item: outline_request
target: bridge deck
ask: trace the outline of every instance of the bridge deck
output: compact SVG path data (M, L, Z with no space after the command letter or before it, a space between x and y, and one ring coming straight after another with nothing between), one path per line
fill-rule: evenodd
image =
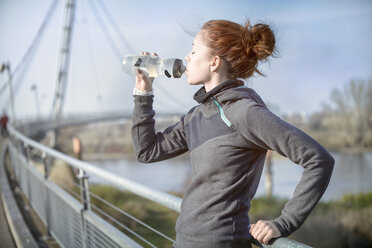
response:
M16 246L12 237L12 235L9 229L8 222L7 222L3 206L2 202L0 200L0 235L1 245L4 247L12 248L16 248ZM0 198L1 196L1 191L0 193Z
M5 214L3 206L2 201L0 201L0 235L1 247L16 248L16 246L11 233ZM4 142L3 143L3 139L1 139L0 146L0 151L2 147ZM0 187L0 189L0 200L2 196L1 189Z

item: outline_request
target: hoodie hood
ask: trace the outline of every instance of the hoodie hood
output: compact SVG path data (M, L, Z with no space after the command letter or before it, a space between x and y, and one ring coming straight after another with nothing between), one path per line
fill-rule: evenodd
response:
M235 101L243 99L250 99L264 106L266 106L260 96L252 89L246 86L244 86L244 82L240 80L229 80L220 84L208 92L207 93L204 86L197 91L194 95L194 100L201 104L207 101L211 97L215 97L221 103L229 101Z
M224 91L228 89L237 87L245 85L243 84L245 83L239 80L228 80L218 85L208 92L207 93L204 86L201 88L195 93L193 98L199 103L202 103L206 101L211 97L215 95L220 92Z

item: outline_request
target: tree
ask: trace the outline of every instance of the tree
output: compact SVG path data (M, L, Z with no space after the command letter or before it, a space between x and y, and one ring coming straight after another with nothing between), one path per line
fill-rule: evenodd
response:
M327 105L325 106L323 111L327 113L325 124L330 131L337 132L338 140L346 146L353 147L372 147L372 79L367 80L353 80L345 86L343 90L335 89L331 95L331 101L334 107Z

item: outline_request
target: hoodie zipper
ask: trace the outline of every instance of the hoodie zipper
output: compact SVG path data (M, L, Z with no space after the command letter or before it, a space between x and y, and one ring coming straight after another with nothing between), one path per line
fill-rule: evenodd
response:
M214 103L217 107L219 111L220 115L221 118L228 127L231 128L231 123L226 116L225 117L224 111L221 105L217 100L215 97L211 97L211 99L212 99Z

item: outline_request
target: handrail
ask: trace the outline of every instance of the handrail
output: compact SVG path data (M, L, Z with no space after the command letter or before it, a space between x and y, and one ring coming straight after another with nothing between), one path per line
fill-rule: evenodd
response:
M39 150L46 154L64 161L74 168L83 170L106 180L121 189L128 190L144 198L148 199L180 213L182 199L159 190L153 189L125 178L116 175L112 173L94 166L86 162L74 158L34 141L15 130L11 125L8 125L8 129L10 134L14 135L17 139L21 140L26 144ZM261 247L268 248L306 248L311 247L304 244L285 238L279 238L269 245L261 244Z
M9 132L16 137L21 140L26 144L39 150L53 157L60 159L64 161L70 165L75 168L84 170L94 175L104 179L118 187L125 190L128 190L136 194L160 204L178 212L180 212L180 208L182 199L159 190L153 189L143 185L122 177L116 175L100 168L94 166L88 163L74 158L67 155L63 153L50 148L37 142L30 139L17 131L10 125L8 127Z

